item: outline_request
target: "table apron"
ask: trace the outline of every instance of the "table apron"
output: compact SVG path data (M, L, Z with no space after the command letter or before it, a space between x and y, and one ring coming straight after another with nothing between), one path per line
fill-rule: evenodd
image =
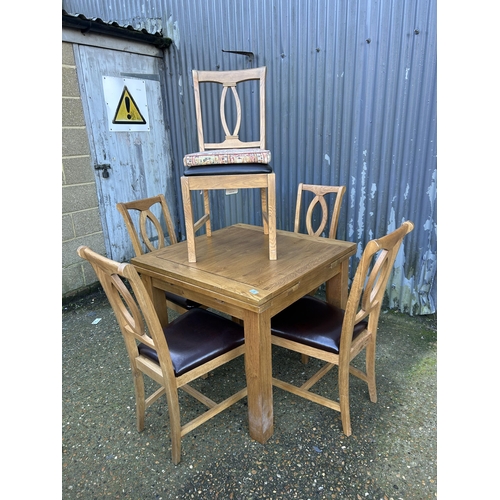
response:
M138 269L140 274L145 274L150 277L154 288L174 293L212 308L236 318L243 319L244 311L261 313L271 307L271 316L273 316L312 290L331 279L341 274L341 264L333 262L311 273L304 279L299 279L288 288L270 300L260 305L254 304L225 295L212 290L208 290L172 277L165 277L153 272L148 272Z
M309 274L306 279L300 280L279 295L272 299L271 304L271 316L275 315L308 293L314 290L322 284L339 276L342 270L341 264L335 262L323 267L313 274Z

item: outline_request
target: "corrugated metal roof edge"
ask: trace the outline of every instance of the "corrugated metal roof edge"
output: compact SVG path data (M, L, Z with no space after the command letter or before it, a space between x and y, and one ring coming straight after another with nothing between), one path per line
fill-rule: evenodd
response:
M153 45L161 49L168 49L172 42L170 38L164 37L158 32L154 34L147 32L147 30L137 30L131 26L121 26L115 22L108 23L99 18L94 18L90 19L80 14L70 14L62 9L62 27L77 29L84 33L91 32L108 35L131 40L140 41Z

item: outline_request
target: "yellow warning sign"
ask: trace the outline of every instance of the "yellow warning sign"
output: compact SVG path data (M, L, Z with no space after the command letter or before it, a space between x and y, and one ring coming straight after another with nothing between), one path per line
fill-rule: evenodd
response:
M126 86L124 88L116 110L115 116L113 120L113 124L126 124L131 123L142 124L146 124L146 121L142 115L135 102L132 96L129 92Z

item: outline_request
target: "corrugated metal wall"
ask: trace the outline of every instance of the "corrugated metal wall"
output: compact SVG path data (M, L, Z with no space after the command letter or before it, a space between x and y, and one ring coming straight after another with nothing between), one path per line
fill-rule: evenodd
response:
M268 69L267 102L267 146L272 152L278 192L277 228L292 230L297 186L299 182L345 185L347 189L339 224L338 237L359 243L359 256L369 239L383 235L408 218L415 223L415 229L404 242L390 286L390 307L413 314L428 314L436 311L436 191L436 0L359 0L355 1L303 0L193 0L187 1L155 0L139 4L114 0L107 2L67 0L62 4L66 11L140 27L163 26L163 34L175 41L166 53L168 77L167 101L174 165L181 176L183 155L197 150L191 69L231 69L265 65ZM228 196L221 193L213 197L219 219L215 226L241 221L260 224L259 199L251 191ZM227 50L252 52L254 57L230 54ZM351 276L357 264L356 258L351 260Z

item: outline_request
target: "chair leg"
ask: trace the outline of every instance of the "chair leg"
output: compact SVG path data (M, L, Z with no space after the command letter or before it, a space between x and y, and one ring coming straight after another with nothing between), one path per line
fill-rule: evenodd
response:
M372 402L376 403L377 401L376 378L375 377L375 342L371 341L366 347L366 371L368 387L370 399Z
M275 173L268 175L267 203L268 209L267 209L269 229L269 260L277 260L277 252L276 229L276 201L275 178Z
M134 383L135 394L136 404L136 424L138 432L143 432L145 425L145 409L146 405L145 400L145 395L144 378L142 373L137 368L133 367L132 368Z
M204 212L205 218L208 214L208 216L206 219L205 225L206 231L207 236L210 237L211 235L211 227L210 210L209 195L209 191L204 189L203 193L204 207Z
M349 366L347 363L347 366L342 368L340 364L338 368L339 390L339 398L341 418L342 423L343 431L346 436L350 436L352 432L351 427L350 419L349 396Z
M193 216L191 200L191 193L189 187L189 178L182 176L181 179L181 183L183 203L185 222L186 231L186 235L188 254L188 262L196 262L195 239L194 223Z
M269 225L268 220L269 214L268 205L267 188L262 188L260 189L261 199L262 221L263 222L264 234L269 234Z
M172 460L175 466L181 461L181 433L180 410L177 389L174 396L168 398L168 389L167 391L167 396L170 430L170 435L172 450Z

